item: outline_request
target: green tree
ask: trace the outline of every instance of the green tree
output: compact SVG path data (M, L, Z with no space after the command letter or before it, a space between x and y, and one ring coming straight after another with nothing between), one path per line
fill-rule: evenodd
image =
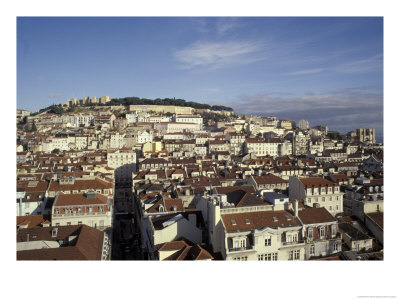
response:
M53 154L59 154L60 152L61 151L57 148L55 149L54 149L50 152Z
M38 131L37 130L37 128L35 123L33 120L31 127L29 131L32 132Z

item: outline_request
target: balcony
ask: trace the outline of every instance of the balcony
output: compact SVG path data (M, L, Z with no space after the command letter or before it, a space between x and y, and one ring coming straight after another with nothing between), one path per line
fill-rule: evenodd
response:
M249 245L251 246L242 247L234 248L230 248L228 249L228 253L233 252L239 252L248 251L252 251L254 250L254 246Z
M284 247L293 246L298 246L305 245L305 240L299 240L297 241L286 242L282 242L282 246Z

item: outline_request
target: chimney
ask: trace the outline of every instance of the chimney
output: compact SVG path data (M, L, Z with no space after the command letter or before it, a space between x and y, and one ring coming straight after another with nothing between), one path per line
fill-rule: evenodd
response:
M294 214L297 218L298 216L298 201L296 198L294 201L294 210L293 208L294 212Z

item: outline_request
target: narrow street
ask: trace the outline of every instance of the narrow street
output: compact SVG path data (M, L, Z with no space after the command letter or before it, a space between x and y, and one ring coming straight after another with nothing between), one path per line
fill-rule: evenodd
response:
M112 255L110 260L142 260L143 258L140 248L140 234L137 228L133 210L134 208L131 191L131 187L127 186L116 186L115 191L114 204L115 210L114 214L113 233Z

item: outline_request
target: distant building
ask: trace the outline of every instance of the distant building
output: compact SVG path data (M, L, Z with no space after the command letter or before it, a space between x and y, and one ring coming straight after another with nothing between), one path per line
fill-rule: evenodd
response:
M298 127L303 130L309 129L309 124L308 120L302 119L301 119L298 124Z
M357 128L356 131L356 136L359 142L367 142L376 143L375 134L375 129L373 128Z

